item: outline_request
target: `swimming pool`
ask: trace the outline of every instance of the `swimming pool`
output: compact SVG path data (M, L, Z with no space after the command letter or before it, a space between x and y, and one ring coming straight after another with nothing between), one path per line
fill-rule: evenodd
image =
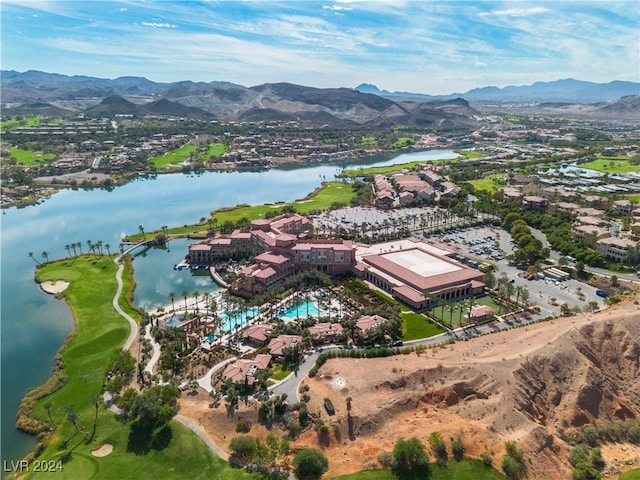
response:
M223 329L229 331L236 327L236 324L240 324L245 323L259 314L259 307L254 307L237 313L225 311L220 314L223 319Z
M284 319L290 319L305 318L308 316L318 316L318 314L324 313L318 306L315 302L311 301L306 301L292 307L285 312L279 315L279 318Z

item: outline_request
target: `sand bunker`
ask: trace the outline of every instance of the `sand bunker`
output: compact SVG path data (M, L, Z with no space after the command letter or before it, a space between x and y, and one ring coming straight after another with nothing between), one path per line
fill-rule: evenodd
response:
M62 292L69 286L69 282L60 280L56 281L45 281L40 284L41 289L47 293L52 294L57 294Z
M95 457L104 457L112 453L113 449L113 445L107 443L103 445L98 449L93 451L90 453Z

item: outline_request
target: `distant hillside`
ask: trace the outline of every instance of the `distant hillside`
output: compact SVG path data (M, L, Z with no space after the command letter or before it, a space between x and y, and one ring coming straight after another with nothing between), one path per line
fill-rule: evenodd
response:
M129 114L139 116L148 115L152 114L195 118L202 119L211 118L214 116L200 109L185 106L178 103L163 99L141 105L133 103L119 96L111 96L106 98L99 104L84 110L88 114L98 114L111 116L117 114Z
M455 128L475 125L480 104L508 102L602 103L614 101L621 97L637 94L640 84L629 82L614 82L599 84L568 79L554 82L539 82L529 86L497 88L489 87L472 90L464 94L433 96L417 93L380 91L374 84L363 84L356 88L317 88L285 83L272 83L249 87L222 81L157 83L141 77L121 77L113 80L81 76L70 76L33 71L23 72L3 71L1 79L2 105L5 112L66 114L81 113L111 115L116 113L141 115L152 114L248 121L273 120L295 120L307 125L347 126L357 124L364 124L384 126L405 125ZM590 112L600 108L600 116L623 114L625 118L633 115L633 105L620 105L584 106Z

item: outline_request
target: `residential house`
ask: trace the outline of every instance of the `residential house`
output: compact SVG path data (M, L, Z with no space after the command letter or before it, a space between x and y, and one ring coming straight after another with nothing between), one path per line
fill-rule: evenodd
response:
M325 322L321 323L318 323L312 326L308 327L308 329L314 342L324 344L332 343L342 335L343 327L338 323L332 323Z
M228 365L223 373L223 380L229 380L234 383L246 382L249 385L253 385L255 381L255 373L259 370L263 370L268 368L272 358L271 354L259 354L253 359L240 359L233 363Z

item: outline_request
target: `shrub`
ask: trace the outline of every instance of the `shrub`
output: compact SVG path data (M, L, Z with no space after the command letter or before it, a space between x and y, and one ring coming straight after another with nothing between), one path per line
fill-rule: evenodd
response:
M522 473L522 465L515 460L509 456L504 456L502 463L502 469L507 479L516 479L520 477Z
M384 451L379 454L377 459L381 466L385 468L389 468L392 464L393 460L393 456L392 452Z
M461 437L462 436L458 435L452 439L451 445L452 455L456 461L460 461L464 459L464 448Z
M483 464L487 466L491 466L492 464L492 456L489 452L485 451L480 454L480 459L483 463Z
M251 421L246 419L242 419L236 424L235 431L238 433L248 433L251 429L252 425Z
M234 437L230 442L229 447L233 453L234 456L243 461L251 461L258 451L258 442L254 437L247 435Z

